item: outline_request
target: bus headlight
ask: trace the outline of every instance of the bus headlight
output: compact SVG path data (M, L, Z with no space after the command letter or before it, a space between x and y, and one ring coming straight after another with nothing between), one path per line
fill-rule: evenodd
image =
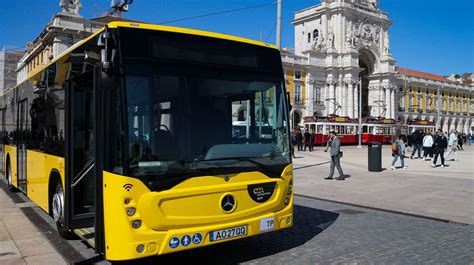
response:
M127 215L129 216L133 216L136 212L136 208L134 207L131 207L127 208Z
M145 249L144 245L143 244L139 244L136 249L137 252L139 253L143 253Z
M136 229L137 229L141 227L141 222L142 224L141 220L134 220L132 223L132 227Z

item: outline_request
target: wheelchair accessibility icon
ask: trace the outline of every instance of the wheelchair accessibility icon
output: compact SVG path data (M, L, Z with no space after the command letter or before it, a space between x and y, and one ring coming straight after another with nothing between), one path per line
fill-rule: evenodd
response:
M193 244L197 244L196 245L201 243L202 239L202 235L199 233L197 233L192 236L192 240Z

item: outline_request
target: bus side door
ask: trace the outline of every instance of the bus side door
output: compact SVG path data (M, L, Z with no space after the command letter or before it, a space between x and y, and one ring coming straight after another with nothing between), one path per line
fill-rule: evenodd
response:
M27 154L27 147L28 125L27 121L28 117L28 101L29 100L25 99L18 102L18 112L17 135L17 182L18 188L26 194L27 192L27 178L26 174Z

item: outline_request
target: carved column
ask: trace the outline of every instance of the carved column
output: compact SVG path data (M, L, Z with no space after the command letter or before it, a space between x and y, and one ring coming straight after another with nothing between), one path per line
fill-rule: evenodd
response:
M388 88L385 88L385 105L386 109L385 118L389 119L391 116L391 106L390 87L386 87Z
M356 80L356 82L354 82L353 87L354 94L354 98L353 103L354 101L353 109L354 117L352 118L359 118L359 103L360 105L359 98L359 84Z
M342 109L343 103L342 92L344 83L342 81L338 81L336 84L335 89L335 103L339 104L341 107L337 112L336 114L338 115L343 116L343 107ZM337 106L334 107L337 108Z
M348 82L347 85L347 116L351 117L349 118L354 118L354 86L352 82Z
M390 110L391 108L390 117L392 119L396 119L395 114L396 116L397 111L397 107L395 101L395 95L396 87L392 87L392 89L390 91Z

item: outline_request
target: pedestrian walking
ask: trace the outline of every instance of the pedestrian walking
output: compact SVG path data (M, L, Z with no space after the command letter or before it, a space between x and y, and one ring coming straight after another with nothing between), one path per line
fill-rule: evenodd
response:
M298 151L303 151L303 136L301 132L301 130L298 130L296 134L297 148Z
M411 135L412 145L412 150L411 154L410 159L413 159L414 156L417 151L418 157L419 158L421 158L421 150L423 143L423 139L422 130L417 130Z
M304 135L304 150L302 151L306 151L307 147L308 148L310 152L311 150L310 143L311 139L310 141L311 136L310 132L307 130L305 130Z
M406 169L407 168L404 164L405 150L405 144L403 140L403 135L399 135L398 139L392 144L392 155L394 158L392 162L391 167L392 170L396 169L395 167L396 161L397 163L398 158L400 158L401 166L402 169Z
M310 151L314 151L315 141L315 134L314 130L311 131L310 142Z
M459 133L458 136L458 149L463 150L464 150L463 147L463 143L464 145L465 139L463 133Z
M458 137L455 130L451 128L451 132L449 136L448 143L449 151L445 159L448 160L448 158L452 155L456 157L452 159L455 161L460 159L457 158L457 153Z
M469 132L467 136L467 145L469 145L469 147L472 143L472 134Z
M428 161L433 158L433 150L434 140L431 134L431 132L427 132L423 139L423 144L424 152L423 157L425 161ZM428 155L429 157L431 159L428 159Z
M331 149L330 152L331 160L329 177L324 178L329 180L333 179L334 169L336 167L338 171L339 175L340 176L335 179L338 180L345 180L344 174L340 164L340 158L342 157L342 153L340 150L340 146L341 144L339 139L334 131L331 131L329 135L330 140L330 144L328 144ZM327 152L327 148L323 151Z
M444 154L445 150L448 145L448 142L442 130L437 130L437 134L434 138L434 153L435 153L432 165L432 167L436 167L437 163L438 156L440 156L441 162L441 167L445 167L445 161Z

